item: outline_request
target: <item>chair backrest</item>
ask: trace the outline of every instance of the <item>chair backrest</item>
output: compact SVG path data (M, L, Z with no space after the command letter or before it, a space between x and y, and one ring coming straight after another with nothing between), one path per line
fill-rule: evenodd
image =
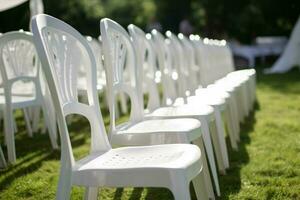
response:
M215 64L217 58L215 56L214 51L214 47L209 43L209 39L207 38L202 39L197 35L195 35L192 41L196 49L196 54L197 52L196 59L197 65L199 66L200 72L200 81L202 86L205 87L210 84L214 82L215 77L216 73Z
M172 52L171 54L172 49L167 46L170 45L170 41L165 39L163 35L155 29L151 31L151 32L153 40L154 48L156 52L158 64L160 70L162 75L163 99L163 105L168 105L172 103L177 97L177 90L175 85L174 82L175 77L172 75L175 74L172 63L174 60L172 57Z
M96 87L97 83L96 62L91 49L85 38L77 31L69 25L51 16L40 14L32 18L32 30L34 34L34 40L38 54L42 64L46 79L48 83L57 116L61 140L61 162L62 170L69 170L74 166L75 162L66 121L66 116L72 114L78 114L83 116L88 119L91 129L91 144L90 153L108 151L111 147L108 140L100 110L97 91ZM78 60L83 59L90 62L86 64L87 84L87 92L88 104L83 104L78 101L77 82L77 76L79 65Z
M117 94L124 92L129 96L131 103L131 109L129 123L134 123L143 120L143 106L140 101L141 97L139 97L140 91L142 91L141 84L137 82L138 78L137 63L135 50L132 43L130 36L122 26L112 20L106 18L101 20L100 25L104 59L104 67L106 71L107 89L107 96L109 105L110 115L110 123L112 135L117 129L115 122L116 120L116 110L115 105ZM124 77L124 70L127 70L129 77Z
M200 75L200 71L199 67L196 62L195 49L190 40L185 36L181 33L177 35L179 39L182 43L182 46L184 55L185 65L181 67L186 67L188 71L189 82L188 80L187 84L189 84L190 91L194 91L199 87L200 83L199 77Z
M102 53L102 49L101 45L100 40L98 40L89 36L86 37L86 38L94 54L96 60L97 70L98 84L101 84L104 80L105 82L105 71L103 66ZM98 81L100 80L101 82Z
M141 97L140 103L141 101L143 106L143 94L148 93L149 94L149 98L147 106L147 110L151 112L160 106L159 92L158 91L157 84L155 81L155 74L157 70L156 63L156 57L153 45L153 40L152 42L150 33L147 38L145 33L138 27L132 24L128 25L128 30L132 38L133 44L135 48L136 52L137 60L137 68L139 76L138 77L138 83L143 84L143 88L142 94L138 95Z
M178 74L178 81L176 81L176 83L178 90L178 97L185 97L189 95L189 90L188 83L189 75L188 68L184 66L188 65L187 64L184 57L185 57L185 54L181 44L176 35L169 31L168 32L167 30L166 35L170 40L171 43L170 48L171 46L173 56L172 57L174 61L172 63L175 67L176 70Z
M39 79L38 75L39 73L40 63L33 41L33 37L31 33L22 31L14 31L0 35L0 70L1 74L0 79L0 85L5 88L6 88L7 92L11 92L11 88L14 83L18 81L23 81L25 83L29 81L34 83L36 90L40 89L39 83Z

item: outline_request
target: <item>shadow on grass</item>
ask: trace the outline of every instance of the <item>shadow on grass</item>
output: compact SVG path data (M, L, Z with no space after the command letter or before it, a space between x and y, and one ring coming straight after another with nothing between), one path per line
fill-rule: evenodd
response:
M41 132L35 133L32 138L28 137L26 128L23 122L23 117L18 116L17 114L16 118L18 126L18 131L15 135L15 145L16 149L17 161L14 165L10 165L5 169L1 170L0 175L0 192L10 186L12 182L25 175L38 171L40 167L42 167L44 161L55 160L59 161L60 157L60 150L54 150L52 149L48 133L42 134ZM87 143L87 141L90 136L86 131L89 127L86 120L77 117L72 120L72 123L69 128L70 136L72 143L73 148L79 147ZM3 149L5 157L7 154L7 150L3 144ZM73 132L78 132L78 130L83 130L78 134ZM1 136L1 142L5 139Z
M0 182L0 192L10 186L10 185L16 178L21 177L30 173L34 172L39 169L42 165L44 161L51 160L55 159L57 156L55 153L51 152L40 151L39 153L34 154L34 157L38 157L38 159L34 159L33 157L29 157L17 164L9 167L2 173L7 173L7 175L3 174L5 176ZM24 163L26 163L26 166L24 166Z
M221 196L219 199L223 199L225 200L229 199L230 195L236 194L240 191L242 186L241 177L241 170L243 166L247 164L250 160L249 161L249 156L246 148L251 142L250 136L251 132L253 132L256 121L255 113L260 109L259 103L256 101L254 109L244 121L245 122L241 124L239 148L238 151L234 151L230 146L230 142L227 137L227 142L228 150L230 162L230 167L227 171L227 174L224 176L220 176L220 180Z

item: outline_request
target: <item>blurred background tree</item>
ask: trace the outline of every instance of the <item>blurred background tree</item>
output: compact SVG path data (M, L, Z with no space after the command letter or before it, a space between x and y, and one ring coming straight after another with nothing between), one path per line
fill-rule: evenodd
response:
M116 21L124 26L133 23L145 29L148 23L154 19L161 23L164 31L169 30L177 32L180 21L184 18L188 18L194 26L196 32L203 36L215 38L234 38L245 43L250 43L256 36L271 35L289 35L300 13L300 0L193 0L44 0L45 13L52 15L65 21L79 30L82 34L91 35L95 37L99 35L99 20L104 17L108 17ZM21 29L28 30L29 18L29 2L7 11L0 12L0 32L4 32Z

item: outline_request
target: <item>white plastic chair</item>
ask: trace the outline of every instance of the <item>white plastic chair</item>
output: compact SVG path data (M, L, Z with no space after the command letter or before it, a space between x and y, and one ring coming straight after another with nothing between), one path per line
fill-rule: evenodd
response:
M97 88L96 62L91 49L83 36L70 26L59 20L47 15L37 15L32 20L32 29L35 36L34 39L45 73L50 88L58 119L61 141L61 171L56 199L69 199L72 184L87 187L86 195L86 199L97 199L97 191L98 187L125 187L129 186L134 187L162 187L169 188L172 192L176 200L190 200L189 187L189 182L196 177L197 177L195 182L200 189L204 187L201 172L202 165L201 160L201 154L198 147L190 144L178 144L151 146L127 147L112 149L107 137L100 110L98 99ZM67 127L65 117L71 114L78 114L84 116L89 120L91 127L91 145L90 154L79 161L75 161ZM77 77L76 73L78 72L77 58L85 59L84 56L89 58L89 65L86 66L87 72L87 86L88 104L79 103L77 95ZM72 55L74 48L78 48L80 54ZM205 189L201 195L205 197Z
M237 150L238 146L237 147L237 142L239 139L238 134L239 136L239 130L237 120L234 115L235 115L235 111L236 107L235 102L231 99L229 94L226 92L221 90L217 90L213 88L203 88L200 81L200 77L201 73L199 73L200 67L196 65L195 51L194 47L189 39L184 36L183 34L179 34L178 37L181 41L183 50L181 54L184 54L185 62L182 68L187 68L189 80L191 79L189 86L189 88L192 88L190 97L188 97L188 101L198 103L202 103L207 104L214 107L215 111L221 113L225 117L224 119L227 125L231 143L232 147ZM175 38L175 36L170 32L168 37ZM206 59L203 56L202 59ZM220 59L216 56L216 58Z
M54 127L51 125L46 104L43 97L39 77L39 71L40 63L36 53L32 38L32 34L24 32L10 32L2 35L0 38L0 50L1 54L0 61L1 78L2 78L1 86L4 90L4 94L0 96L0 109L5 112L4 117L5 139L8 151L8 161L11 163L15 163L16 159L14 136L14 125L13 110L18 109L23 109L31 108L35 106L41 106L43 110L44 122L49 129L50 140L53 148L57 150L56 133ZM21 90L17 95L14 91L14 86L20 84L21 81L24 85L30 82L34 84L35 90L32 95L22 95ZM29 118L26 112L24 112L27 129L31 131L30 122Z
M85 36L93 52L96 59L97 69L97 88L99 92L101 95L105 95L106 81L105 72L103 64L103 57L102 53L101 40L96 39L89 36ZM119 116L120 112L124 114L128 113L128 109L127 104L128 99L124 93L121 93L119 97L120 103L120 110L117 110L117 114L119 118ZM85 80L84 82L85 76L82 76L79 81L79 91L83 93L84 95L86 92L86 86L84 86ZM108 106L106 100L106 96L103 97L105 104L104 106ZM81 70L85 71L84 69ZM99 38L100 39L100 35Z
M111 116L110 117L110 134L111 142L116 145L148 145L174 143L189 143L193 141L200 147L201 151L204 151L201 137L202 133L199 125L199 121L195 119L189 119L185 118L179 119L144 119L142 96L140 92L142 83L138 82L138 78L141 74L137 70L137 58L135 54L135 50L132 42L127 32L120 25L113 21L108 19L102 19L100 24L101 30L101 34L103 45L104 61L106 72L108 90L109 107ZM129 120L117 126L115 122L115 97L120 92L127 93L131 102L131 114ZM214 198L214 195L207 165L205 154L203 154L204 164L204 173L206 180L207 189L209 193L209 197ZM209 136L204 138L205 144L212 157L211 161L212 170L215 170L215 165ZM123 76L123 72L125 69L130 73L130 78L128 82ZM195 187L197 191L199 188Z
M223 78L217 80L218 78L227 76L228 70L228 66L224 66L226 61L221 58L217 59L215 57L219 55L215 53L219 51L221 47L217 47L216 43L206 38L202 41L199 36L196 35L192 41L197 51L198 62L200 67L202 76L201 75L201 80L205 82L202 83L204 87L216 88L215 89L228 92L232 98L236 103L238 105L238 109L237 113L239 116L239 121L243 120L245 116L244 111L245 110L244 101L245 101L242 92L243 91L241 82L240 84L232 78L227 78L227 81ZM217 71L218 77L214 77L216 73ZM230 66L232 71L233 66ZM228 54L226 58L228 59ZM220 63L217 62L220 61ZM205 63L204 61L205 58ZM240 127L235 127L238 128Z
M143 85L145 88L138 87L141 89L138 93L139 98L142 106L144 104L143 97L144 89L149 93L149 100L147 108L148 113L144 116L149 119L178 119L186 117L200 119L202 124L202 130L204 139L207 146L208 157L211 165L213 165L212 167L213 175L216 187L217 193L219 195L218 181L216 177L216 172L214 166L213 153L209 145L211 144L207 122L211 120L213 113L213 109L210 107L200 107L193 108L183 105L185 106L173 107L175 106L165 107L161 107L160 104L159 96L155 80L156 66L156 55L154 55L153 46L151 40L147 40L145 34L142 30L137 27L133 25L129 25L128 29L132 37L134 46L136 50L137 59L137 63L138 85ZM170 80L162 79L162 81L169 81L169 85L172 82L170 77ZM191 112L192 108L196 111Z
M172 57L172 51L175 51L174 45L168 47L171 43L170 39L166 44L162 35L158 32L154 30L152 33L159 65L163 75L162 74L163 94L165 95L165 99L167 99L171 102L174 102L171 107L164 107L154 110L146 116L148 117L161 118L168 118L175 117L173 118L184 117L196 118L201 121L203 130L208 136L210 131L209 132L208 124L212 124L216 123L218 131L211 130L212 137L216 155L218 162L219 170L223 173L225 173L225 168L229 166L227 151L224 136L224 129L222 120L219 112L206 104L201 103L200 101L196 103L190 102L183 102L187 100L184 98L178 98L179 95L175 93L168 96L171 93L167 91L175 91L176 91L175 86L174 81L171 76L169 68L172 61L168 61L173 59L173 63L177 61L178 54L174 54ZM167 86L165 80L170 80ZM186 92L182 90L181 94L185 94Z

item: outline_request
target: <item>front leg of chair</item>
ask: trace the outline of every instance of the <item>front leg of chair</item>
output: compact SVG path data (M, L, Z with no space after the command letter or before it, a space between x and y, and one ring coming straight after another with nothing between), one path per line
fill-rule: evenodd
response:
M72 183L71 182L71 171L67 170L61 169L59 180L56 192L56 200L69 200L71 196Z
M236 99L233 95L230 99L231 103L231 106L232 112L234 116L235 120L235 125L237 130L238 136L240 133L240 122L238 110L238 106L236 100Z
M206 184L205 179L204 173L202 168L201 172L192 180L192 181L196 195L197 199L200 200L209 199L206 189L207 185L206 187L207 182Z
M213 185L210 174L209 169L207 162L206 152L205 149L203 139L202 137L193 141L193 144L197 145L200 148L201 152L201 157L203 165L202 170L203 176L205 183L206 195L210 198L215 198L213 187ZM195 190L198 189L200 188L195 188ZM200 193L200 191L197 192ZM220 195L219 193L218 196ZM218 191L217 192L218 194ZM220 191L219 192L220 194Z
M33 137L33 134L30 121L28 113L26 109L27 108L24 108L22 109L24 117L27 130L28 135L29 137Z
M208 123L204 117L200 120L203 135L202 136L204 142L205 150L206 151L202 151L207 153L207 155L208 159L215 185L218 196L220 192L218 177L215 161L213 148L212 145L210 134Z
M216 124L215 120L210 123L210 131L211 135L216 158L219 172L221 173L219 174L225 174L226 172L226 168L224 163L223 153L221 149L219 138L216 126Z
M237 114L237 110L234 100L234 98L230 97L229 99L228 110L229 108L229 113L231 117L235 132L238 139L238 141L240 141L239 130L239 122Z
M233 123L232 125L232 120L228 110L226 108L224 112L225 117L225 121L227 129L231 144L232 148L237 151L238 149L238 148L237 141L238 143L238 138L234 130Z
M37 132L38 130L39 123L40 119L40 107L35 106L37 107L33 107L29 108L32 110L32 116L33 114L32 119L32 126L33 132Z
M13 116L12 120L14 133L17 133L18 131L17 122L16 124L16 120Z
M86 187L85 196L84 195L84 200L97 200L98 194L98 188L96 187Z
M189 186L189 181L186 180L185 176L176 176L176 175L172 177L172 184L170 188L169 189L171 190L175 200L191 200Z
M228 128L231 129L234 134L234 136L237 142L241 141L240 140L238 130L236 126L236 121L234 120L236 120L234 116L234 113L232 111L232 106L230 102L229 103L226 109L224 115L225 113L228 123Z
M8 155L8 162L12 164L16 162L16 157L15 144L14 131L14 127L13 123L14 123L13 115L13 111L11 105L11 100L8 94L6 97L5 111L4 118L5 135L5 139L7 147Z

